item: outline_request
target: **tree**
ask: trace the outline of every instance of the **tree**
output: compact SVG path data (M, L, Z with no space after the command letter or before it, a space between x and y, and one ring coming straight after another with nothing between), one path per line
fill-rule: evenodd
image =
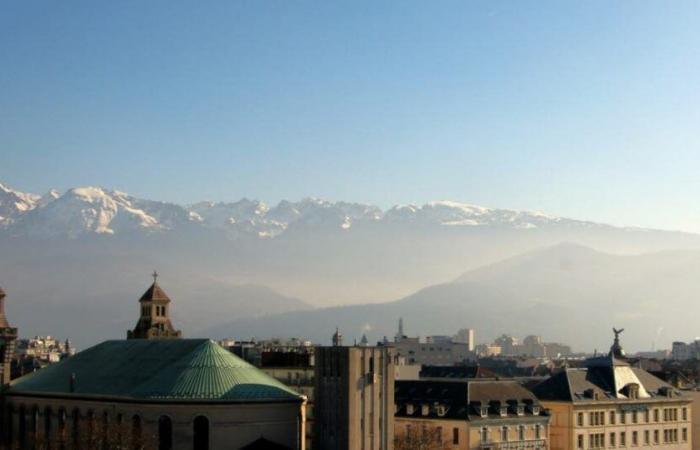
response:
M395 433L394 446L394 450L448 450L452 448L442 438L442 427L429 426L425 425L408 425L405 431Z

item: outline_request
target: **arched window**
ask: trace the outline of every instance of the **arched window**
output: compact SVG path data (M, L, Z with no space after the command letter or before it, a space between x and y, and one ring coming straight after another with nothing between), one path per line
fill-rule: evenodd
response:
M44 413L44 438L47 443L50 442L51 438L51 431L52 422L51 424L52 416L52 411L50 407L46 407Z
M142 444L142 421L140 415L134 415L132 418L132 428L131 432L132 442L132 446L135 450L141 448Z
M24 448L26 441L26 410L24 405L21 405L19 409L19 416L18 437L18 441L20 445L20 448Z
M160 416L158 424L158 446L159 450L172 450L172 423L171 419L167 416Z
M193 428L194 433L193 442L193 450L209 450L209 421L206 417L202 416L198 416L194 419Z
M65 441L66 437L66 412L64 408L60 408L58 412L58 440L62 445Z
M14 409L12 404L8 404L6 411L6 427L5 431L6 433L5 438L9 448L12 448L13 440L14 436L13 435L14 413Z
M40 414L38 406L34 406L32 410L31 430L32 436L32 440L36 440L39 436L39 430Z
M107 449L109 448L111 443L110 434L111 433L110 426L110 416L108 411L104 411L102 417L102 423L99 437L102 444L102 448Z
M78 409L74 409L72 413L72 419L71 440L76 449L80 446L80 412Z

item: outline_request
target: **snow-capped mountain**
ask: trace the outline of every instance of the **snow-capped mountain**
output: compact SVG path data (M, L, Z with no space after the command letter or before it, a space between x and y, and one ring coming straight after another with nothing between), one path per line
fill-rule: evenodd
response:
M9 224L18 216L31 210L35 207L40 197L40 196L25 193L14 190L0 183L0 226Z
M549 216L539 213L488 208L451 201L437 201L421 205L396 206L385 211L375 206L355 203L333 202L312 198L294 202L284 200L271 207L260 201L244 199L229 203L201 202L188 206L137 198L122 192L96 187L73 188L62 194L53 190L43 196L19 192L0 184L0 224L8 233L41 237L64 236L75 237L85 234L155 233L172 232L191 227L222 230L230 237L274 238L292 230L336 230L340 232L368 223L391 226L488 227L520 229L532 229L551 226L572 226L577 227L604 226L586 222Z

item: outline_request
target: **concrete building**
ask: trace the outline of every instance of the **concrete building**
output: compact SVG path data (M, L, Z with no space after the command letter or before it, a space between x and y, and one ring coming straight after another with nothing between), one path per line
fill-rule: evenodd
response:
M453 339L454 342L460 344L467 344L468 351L473 352L475 349L476 344L475 339L475 330L470 328L460 329Z
M671 359L681 361L691 359L700 359L700 338L688 343L679 341L673 342L672 346L671 355Z
M550 418L531 392L512 380L463 380L441 380L397 381L395 393L396 412L395 423L396 446L403 449L418 448L417 441L433 445L420 448L430 448L472 450L495 450L518 449L547 450ZM425 442L426 435L431 439L430 443Z
M261 354L260 370L306 397L306 450L312 450L313 444L315 427L314 420L315 413L314 406L314 353L293 351L280 351L266 351Z
M331 347L317 347L315 355L315 421L316 427L314 448L326 450L392 450L394 433L394 355L389 347L346 347L335 345ZM338 344L340 332L336 332L333 342Z
M399 330L395 337L394 342L387 344L395 349L395 355L404 360L406 365L452 365L476 360L476 357L472 343L459 342L455 342L453 338L449 336L428 336L423 343L419 337L407 337L404 333L403 322L402 318L399 323Z
M655 447L665 450L690 450L692 438L691 421L691 399L682 392L640 368L631 366L624 359L624 353L619 341L619 331L615 330L615 341L608 355L588 360L585 368L565 369L534 387L533 391L544 405L553 414L550 434L552 450L588 450L608 448Z

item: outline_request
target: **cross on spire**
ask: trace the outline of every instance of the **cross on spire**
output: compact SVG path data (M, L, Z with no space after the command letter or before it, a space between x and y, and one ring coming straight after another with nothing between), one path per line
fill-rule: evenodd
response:
M159 275L157 272L157 271L154 270L151 276L153 277L154 281L155 284L157 281L157 279Z

